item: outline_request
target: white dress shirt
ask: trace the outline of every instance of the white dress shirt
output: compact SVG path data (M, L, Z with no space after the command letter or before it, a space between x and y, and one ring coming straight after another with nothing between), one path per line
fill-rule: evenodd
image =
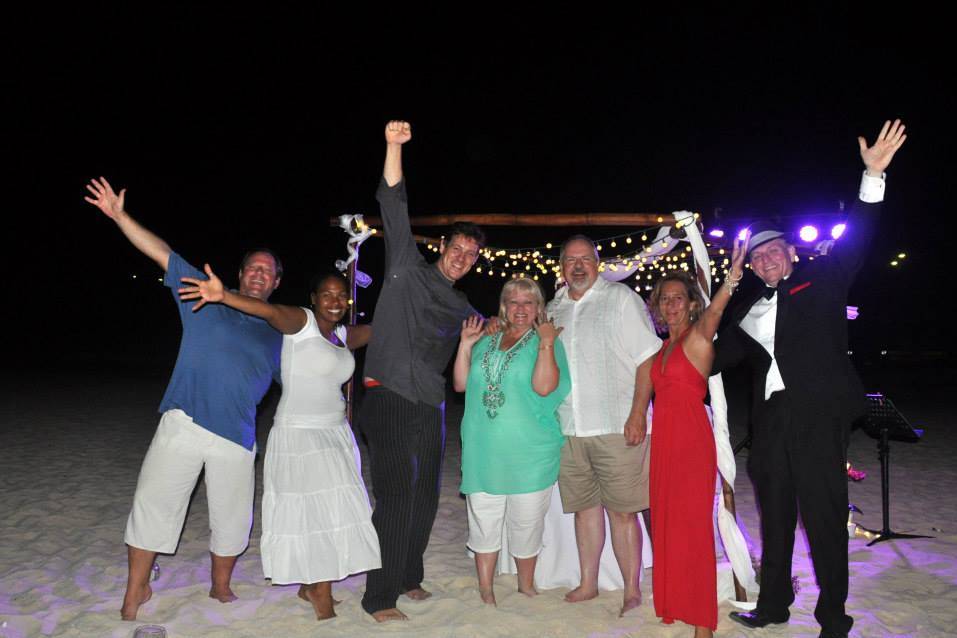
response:
M771 358L771 363L766 378L764 399L768 400L774 392L782 390L786 387L781 376L774 354L775 329L778 297L776 293L770 300L760 297L740 323L741 328L767 351Z
M644 301L629 286L604 280L600 276L577 302L568 296L567 287L560 290L547 307L547 313L562 330L559 336L567 355L572 385L571 391L559 408L558 412L563 434L571 436L591 436L622 433L632 405L638 366L660 349L662 342L656 335Z
M741 328L767 351L772 360L766 378L764 399L768 400L774 392L785 389L785 385L775 358L774 348L778 297L776 293L771 299L759 298L752 307L740 324ZM878 177L867 176L866 171L862 178L859 194L859 200L868 203L877 203L883 201L885 188L885 174Z

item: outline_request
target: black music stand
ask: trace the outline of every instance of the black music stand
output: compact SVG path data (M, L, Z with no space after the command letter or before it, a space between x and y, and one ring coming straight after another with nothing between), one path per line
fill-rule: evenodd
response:
M880 393L866 394L867 412L861 428L870 436L878 440L878 449L881 466L881 480L883 527L880 531L874 530L866 530L877 535L867 546L890 540L904 538L933 538L929 536L892 532L889 522L889 490L890 440L912 443L919 441L924 431L914 429L897 409L890 400Z

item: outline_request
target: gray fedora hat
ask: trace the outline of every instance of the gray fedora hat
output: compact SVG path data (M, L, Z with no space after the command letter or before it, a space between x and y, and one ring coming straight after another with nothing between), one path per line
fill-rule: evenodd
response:
M757 247L775 239L781 238L786 242L791 243L791 235L781 230L779 226L771 221L759 220L752 224L749 228L751 235L747 250L748 254Z

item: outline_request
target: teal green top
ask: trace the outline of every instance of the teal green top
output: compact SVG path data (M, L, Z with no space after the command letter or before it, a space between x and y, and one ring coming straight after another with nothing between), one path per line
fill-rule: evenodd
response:
M570 390L570 376L566 357L561 341L555 341L555 358L560 374L558 388L543 398L532 389L532 376L539 349L539 338L534 330L530 330L507 353L499 350L502 334L484 336L473 346L471 365L466 387L465 410L461 428L462 450L462 493L519 494L545 489L557 480L561 447L565 441L555 412Z

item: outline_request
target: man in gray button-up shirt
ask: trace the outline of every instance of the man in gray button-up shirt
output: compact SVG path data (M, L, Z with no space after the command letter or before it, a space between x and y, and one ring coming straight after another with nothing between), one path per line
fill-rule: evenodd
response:
M464 294L452 285L470 271L484 245L484 235L474 224L456 223L440 246L440 259L429 265L417 248L410 227L401 158L402 145L411 139L411 126L404 121L388 122L385 133L387 148L383 177L377 193L385 232L386 256L385 278L373 319L373 335L365 363L366 396L359 421L369 443L375 506L373 520L381 546L382 568L369 573L362 607L379 622L407 618L395 605L400 593L417 600L430 596L421 586L424 554L438 506L439 475L444 443L444 370L456 346L463 320L475 313Z

